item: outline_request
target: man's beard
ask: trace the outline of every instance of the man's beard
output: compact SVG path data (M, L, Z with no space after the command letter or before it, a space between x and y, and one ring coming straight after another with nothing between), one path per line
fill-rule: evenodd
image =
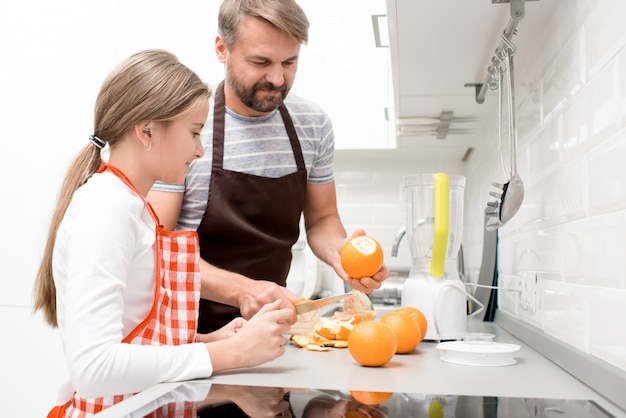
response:
M239 81L229 69L229 84L234 93L243 104L252 109L258 112L267 113L272 111L279 107L283 102L289 91L286 85L278 86L265 82L258 82L251 87L247 87L240 83ZM260 98L256 95L261 90L278 91L282 93L278 96L265 96Z

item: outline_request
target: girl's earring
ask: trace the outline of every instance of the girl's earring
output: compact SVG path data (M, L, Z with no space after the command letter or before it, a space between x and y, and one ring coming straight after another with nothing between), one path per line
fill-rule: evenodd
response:
M151 137L151 133L149 128L146 125L142 130L143 137L144 136L149 138ZM144 145L144 149L146 152L151 150L152 146L152 142L149 140L148 146Z

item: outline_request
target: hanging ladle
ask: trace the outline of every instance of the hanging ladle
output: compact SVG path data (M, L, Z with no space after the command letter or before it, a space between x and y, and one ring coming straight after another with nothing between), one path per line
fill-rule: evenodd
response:
M517 171L517 161L516 157L517 143L517 136L515 118L513 63L513 56L516 50L514 45L503 34L502 38L507 48L502 48L502 53L507 62L508 71L503 65L503 69L496 70L501 74L505 72L507 76L507 83L510 153L510 165L509 180L504 184L493 182L491 185L497 189L488 193L497 200L486 203L488 207L486 213L490 217L486 225L486 229L492 231L507 223L518 211L522 203L524 195L524 185ZM502 89L502 78L500 75L499 86L500 92ZM501 129L502 121L500 116L499 129Z

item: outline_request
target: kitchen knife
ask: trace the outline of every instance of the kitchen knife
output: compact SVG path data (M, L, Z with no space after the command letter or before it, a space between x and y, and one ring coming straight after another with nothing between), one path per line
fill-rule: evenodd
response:
M330 304L337 302L352 294L353 293L346 293L344 294L336 295L324 298L313 300L305 300L302 302L296 302L295 306L297 314L300 314L308 312L319 309Z

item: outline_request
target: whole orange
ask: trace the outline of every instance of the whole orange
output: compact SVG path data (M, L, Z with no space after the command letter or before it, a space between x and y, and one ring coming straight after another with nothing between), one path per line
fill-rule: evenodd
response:
M390 392L382 392L360 391L355 391L351 390L350 393L354 399L361 403L365 405L377 405L384 402L390 398L394 394Z
M417 346L421 340L422 333L416 318L412 313L398 309L388 313L383 316L380 321L390 326L396 335L398 342L396 350L396 353L401 354L411 353Z
M359 323L353 328L348 337L348 349L355 361L365 366L376 367L383 366L389 362L393 357L396 351L397 345L397 338L391 327L379 321L373 320L367 320Z
M377 273L383 264L384 256L382 248L378 242L374 238L364 235L355 237L349 240L343 247L340 255L342 267L349 276L353 278L360 279L364 277L370 277Z
M420 326L421 332L422 333L420 341L424 339L426 335L428 327L428 323L426 317L421 310L415 307L405 306L407 307L402 307L397 310L405 310L412 313L416 318Z

